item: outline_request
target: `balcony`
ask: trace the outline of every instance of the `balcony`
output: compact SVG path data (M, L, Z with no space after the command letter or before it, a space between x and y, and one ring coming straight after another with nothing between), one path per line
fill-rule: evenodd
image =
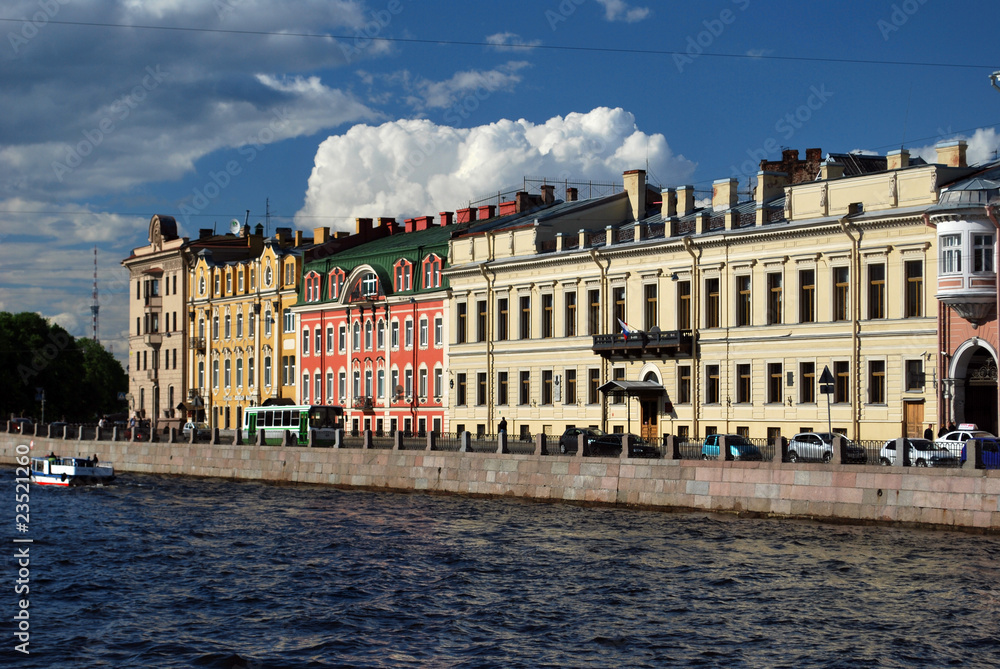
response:
M353 408L367 412L372 412L374 409L374 402L372 397L362 396L364 397L357 397L354 399Z
M149 312L160 312L162 309L162 297L159 295L152 295L144 297L144 311Z
M162 343L163 334L156 332L152 332L150 333L146 333L143 338L145 345L155 347L159 347Z
M146 369L146 375L147 379L155 381L158 377L158 369Z
M654 327L651 331L598 335L593 338L593 352L608 359L686 357L692 354L692 335L686 331L660 331Z
M206 346L205 339L204 337L191 337L188 343L189 349L197 351L204 351Z

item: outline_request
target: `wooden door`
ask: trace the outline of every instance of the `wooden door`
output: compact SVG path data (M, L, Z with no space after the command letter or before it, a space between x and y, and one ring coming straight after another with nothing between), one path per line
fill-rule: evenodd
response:
M904 402L904 428L905 436L909 438L923 438L924 406L924 402Z
M641 432L640 436L652 443L656 444L658 437L658 410L659 400L643 400L640 402L642 415L641 420Z

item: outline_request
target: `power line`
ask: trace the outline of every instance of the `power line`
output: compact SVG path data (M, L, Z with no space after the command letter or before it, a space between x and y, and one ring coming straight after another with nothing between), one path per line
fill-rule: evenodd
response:
M363 40L367 42L405 43L427 45L480 47L513 49L626 54L637 55L658 55L690 57L687 51L609 47L532 44L520 43L498 45L491 42L370 36L360 33L354 35L344 34L290 32L244 30L179 26L163 26L139 24L49 20L46 24L98 28L153 30L199 33L348 40ZM931 67L965 69L997 69L997 65L865 59L797 56L757 55L730 53L717 53L702 51L699 57L751 60L767 60L801 62ZM24 18L20 19L0 17L0 22L24 22Z

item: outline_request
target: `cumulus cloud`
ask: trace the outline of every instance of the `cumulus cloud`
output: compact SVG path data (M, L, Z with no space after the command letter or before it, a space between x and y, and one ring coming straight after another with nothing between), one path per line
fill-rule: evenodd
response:
M473 198L522 181L524 175L540 175L558 179L580 179L621 182L623 171L649 166L650 172L669 183L684 182L693 172L696 164L672 152L663 134L647 134L638 129L633 115L625 110L601 107L586 113L572 113L537 124L524 119L500 121L467 129L437 124L425 119L398 120L377 126L357 125L343 134L329 137L318 148L303 207L296 216L296 225L307 230L319 220L333 220L332 227L349 230L354 217L393 216L403 218L459 208Z
M541 40L533 40L529 41L522 38L518 34L510 32L503 32L487 36L486 40L496 51L524 51L542 44Z
M645 19L651 14L651 10L647 7L633 7L623 0L596 0L605 8L605 17L607 21L633 23L641 21Z
M988 163L996 160L997 153L1000 149L1000 137L994 128L980 128L975 131L971 137L960 134L953 134L945 130L940 141L963 139L967 141L967 164L974 165ZM936 143L909 149L911 156L918 156L930 163L938 162L935 147Z

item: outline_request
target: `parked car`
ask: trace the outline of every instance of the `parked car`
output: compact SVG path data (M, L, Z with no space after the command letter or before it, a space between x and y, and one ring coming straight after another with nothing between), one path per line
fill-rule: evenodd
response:
M979 437L975 439L982 444L982 466L986 469L1000 469L1000 439L991 436L989 437ZM967 457L967 446L963 444L960 455L960 463L965 464Z
M25 434L33 429L33 423L29 418L17 417L18 418L13 418L11 422L13 423L15 432L19 434Z
M905 440L909 451L909 458L911 466L924 467L956 467L959 463L958 458L947 448L940 446L929 440L920 438L909 438ZM891 440L886 442L881 450L879 460L882 465L897 465L902 466L903 462L897 462L897 453L896 440Z
M604 433L603 436L595 437L593 441L588 444L585 454L619 456L621 452L622 440L626 435L622 433ZM641 436L629 433L628 436L629 453L628 457L637 458L659 458L660 454L658 449Z
M995 436L988 432L979 429L973 424L961 424L957 430L951 431L936 439L934 443L949 450L955 457L959 457L960 461L964 463L966 459L965 444L970 439L990 438L995 439Z
M843 436L832 433L811 433L797 433L789 443L786 461L792 463L805 460L829 462L833 459L833 441L836 436ZM844 463L849 464L867 464L867 455L866 450L847 439L847 444Z
M571 427L566 429L559 439L559 450L561 454L573 453L577 453L578 443L578 436L582 433L585 437L585 442L587 446L593 443L595 439L606 436L605 432L597 428L579 427Z
M733 460L751 460L758 461L763 459L763 455L757 446L751 443L747 438L737 434L714 434L708 436L703 443L701 454L703 460L716 459L720 458L720 450L719 439L724 436L728 448Z
M204 423L198 423L190 421L184 424L181 431L184 438L188 439L193 429L195 433L195 439L200 440L209 439L211 436L211 429Z

